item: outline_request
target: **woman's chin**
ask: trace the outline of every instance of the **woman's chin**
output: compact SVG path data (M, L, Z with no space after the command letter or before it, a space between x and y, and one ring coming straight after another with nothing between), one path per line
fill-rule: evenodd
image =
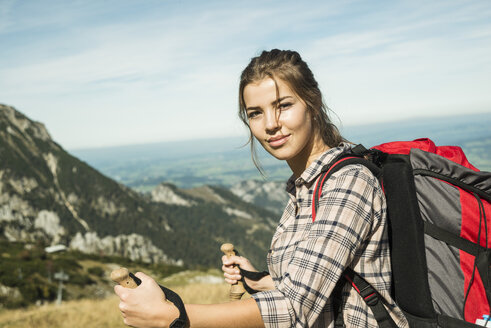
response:
M291 158L292 157L290 153L284 149L278 148L280 149L275 149L268 147L266 150L268 153L274 157L279 160L287 160Z

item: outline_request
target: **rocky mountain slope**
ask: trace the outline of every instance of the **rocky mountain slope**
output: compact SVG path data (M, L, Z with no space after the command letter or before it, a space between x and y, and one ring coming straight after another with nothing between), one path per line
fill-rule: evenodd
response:
M31 120L12 107L0 104L0 239L13 241L41 242L46 245L63 244L83 252L120 255L136 260L194 266L216 266L220 259L219 245L224 242L232 242L261 267L278 215L246 202L227 190L217 187L208 187L198 191L182 191L169 184L159 186L150 197L146 197L110 179L68 153L52 139L43 124Z
M245 201L267 209L275 213L281 214L288 201L288 195L285 190L286 185L284 181L271 181L249 180L245 180L235 184L230 188L231 192L240 198Z

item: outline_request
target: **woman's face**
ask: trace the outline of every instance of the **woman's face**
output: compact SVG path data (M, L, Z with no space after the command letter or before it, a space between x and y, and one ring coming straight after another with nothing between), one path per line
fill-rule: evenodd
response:
M254 136L269 153L278 159L286 160L291 167L299 165L305 167L308 160L311 155L314 141L314 134L311 114L303 100L298 97L290 88L286 83L279 79L275 82L272 78L266 78L258 82L249 84L244 88L243 95L250 127L251 131ZM277 93L276 85L278 89L278 98Z

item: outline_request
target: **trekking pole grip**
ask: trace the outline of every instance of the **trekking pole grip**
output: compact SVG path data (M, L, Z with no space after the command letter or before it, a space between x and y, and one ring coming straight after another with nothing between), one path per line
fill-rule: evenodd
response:
M116 282L120 285L127 288L131 288L133 289L137 287L138 285L136 281L134 279L135 277L126 268L122 267L111 272L111 279Z
M232 285L231 286L229 296L230 301L233 301L240 300L245 291L242 281L238 281L238 282ZM233 244L227 243L226 243L221 246L221 251L228 257L234 256L235 254L234 248ZM234 268L238 267L235 264Z
M178 309L179 313L179 317L174 320L170 325L170 327L189 327L189 320L186 311L185 306L181 298L178 294L171 290L161 285L159 286L163 293L163 301L167 301L171 303ZM111 279L116 282L120 285L127 288L135 288L142 283L141 279L132 274L128 269L122 267L111 272Z

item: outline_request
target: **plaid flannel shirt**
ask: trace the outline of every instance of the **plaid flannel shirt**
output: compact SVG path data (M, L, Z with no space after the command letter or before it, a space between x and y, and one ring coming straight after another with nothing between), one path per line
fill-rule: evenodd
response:
M359 164L349 165L336 172L325 182L321 195L315 221L312 223L312 211L313 191L322 167L330 162L339 154L349 148L346 144L325 152L305 170L297 180L292 176L286 185L290 198L272 240L271 247L267 257L268 267L277 289L257 293L252 296L259 307L265 327L334 327L334 320L332 292L346 267L350 266L363 277L380 293L391 316L399 327L407 327L407 321L390 296L391 276L390 258L386 223L386 205L385 198L378 181L367 168ZM346 327L379 327L373 315L364 301L351 285L345 284L342 294L342 313Z

